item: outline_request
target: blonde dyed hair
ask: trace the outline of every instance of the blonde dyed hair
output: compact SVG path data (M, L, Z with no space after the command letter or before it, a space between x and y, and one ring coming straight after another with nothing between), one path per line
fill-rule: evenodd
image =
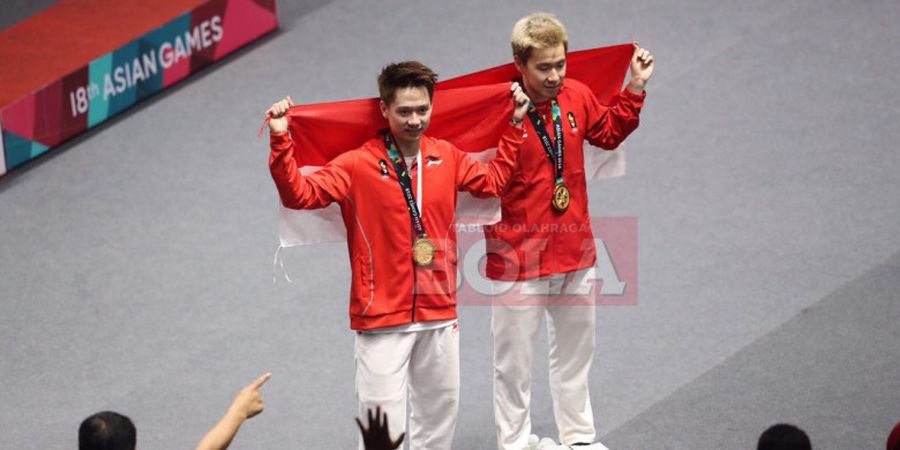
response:
M514 25L511 37L513 56L522 63L526 63L533 49L542 49L555 47L561 44L568 50L568 37L564 25L552 14L539 12L523 17Z

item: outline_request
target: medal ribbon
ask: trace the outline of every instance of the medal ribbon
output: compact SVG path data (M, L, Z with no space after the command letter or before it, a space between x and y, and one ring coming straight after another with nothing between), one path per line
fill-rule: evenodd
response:
M404 195L411 218L412 225L417 236L420 237L425 237L426 235L420 212L413 193L411 180L407 166L401 154L394 144L389 134L387 132L384 136L384 141L388 156L397 174L399 184ZM419 178L421 181L421 172Z
M554 136L556 144L555 148L543 124L543 122L533 105L528 112L528 116L532 123L536 132L541 140L542 145L550 160L555 166L556 184L559 185L563 184L564 145L563 139L561 115L558 103L555 99L551 102Z

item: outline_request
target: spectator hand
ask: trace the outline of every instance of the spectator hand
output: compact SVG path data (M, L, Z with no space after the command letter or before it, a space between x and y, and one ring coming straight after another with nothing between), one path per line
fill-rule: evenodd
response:
M251 418L263 411L264 407L262 396L259 390L264 383L271 377L271 373L265 373L256 380L243 388L237 395L232 403L230 410L241 417L246 418Z
M377 406L374 419L370 408L368 411L368 421L369 429L365 428L359 418L355 418L362 434L366 450L390 450L397 449L401 444L405 436L405 432L400 435L396 441L391 441L388 425L388 418L386 413L382 413L379 406Z

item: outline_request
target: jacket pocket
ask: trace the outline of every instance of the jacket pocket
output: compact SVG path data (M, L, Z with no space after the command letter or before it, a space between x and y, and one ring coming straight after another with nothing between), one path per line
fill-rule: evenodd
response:
M353 316L364 316L371 306L374 300L374 279L372 272L371 261L367 255L355 255L351 261L352 279L350 313Z

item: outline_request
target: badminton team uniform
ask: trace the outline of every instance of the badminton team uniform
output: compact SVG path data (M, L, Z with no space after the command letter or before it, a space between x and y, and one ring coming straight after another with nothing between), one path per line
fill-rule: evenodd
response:
M408 440L412 449L450 449L456 422L459 398L459 348L456 297L457 251L455 221L458 191L467 191L478 197L500 196L514 170L524 129L510 125L501 136L496 158L487 164L471 160L467 154L445 141L422 135L418 155L407 160L398 153L388 134L374 137L358 148L340 154L318 171L303 177L298 170L293 154L296 150L288 133L270 135L270 170L284 207L295 209L315 209L338 203L346 230L352 280L349 306L350 326L355 331L356 388L360 417L365 417L367 409L378 406L389 415L392 437L405 431L407 399L410 405Z
M556 99L537 105L525 120L526 138L521 147L517 167L501 198L502 219L499 223L485 228L487 251L486 274L493 282L495 294L504 293L503 301L496 301L492 309L492 331L494 342L494 407L498 446L502 449L520 449L525 447L531 433L530 406L532 361L535 342L543 320L548 324L551 393L560 442L566 444L593 442L596 436L588 387L588 374L593 357L595 334L595 309L593 304L577 306L566 305L566 292L590 284L596 253L590 222L583 151L584 141L606 150L614 150L638 125L645 94L636 94L626 89L616 96L611 106L602 105L587 86L573 79L566 79ZM535 294L542 295L539 304L535 304Z

